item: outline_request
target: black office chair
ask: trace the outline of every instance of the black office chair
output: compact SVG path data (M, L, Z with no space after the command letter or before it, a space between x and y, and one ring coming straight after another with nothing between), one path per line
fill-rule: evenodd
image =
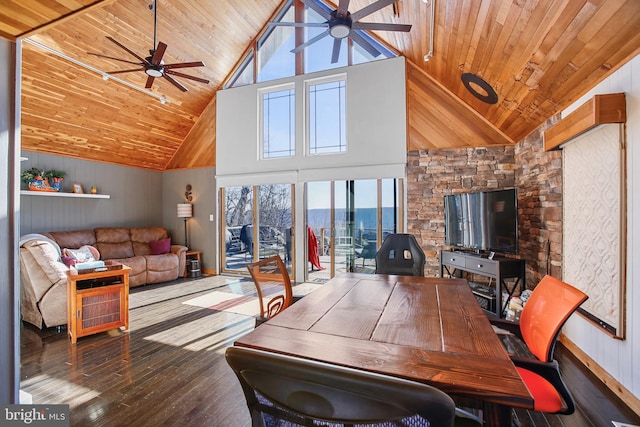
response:
M426 258L424 253L414 236L410 234L397 233L388 235L383 242L375 257L376 263L376 274L390 274L410 276L424 276L424 269Z
M412 426L449 427L454 425L455 407L453 400L445 393L431 386L401 379L320 362L241 347L229 347L226 351L226 360L236 374L244 392L251 415L253 427L263 427L273 425L300 426L326 425L323 423L335 423L339 425L379 425L391 421L401 421L397 425ZM460 425L471 425L469 419L462 419Z

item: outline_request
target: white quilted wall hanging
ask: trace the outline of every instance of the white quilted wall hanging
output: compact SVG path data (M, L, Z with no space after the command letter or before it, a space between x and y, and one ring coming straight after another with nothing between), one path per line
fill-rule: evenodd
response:
M619 338L624 338L625 305L624 301L625 279L625 227L624 216L625 210L624 191L624 140L622 124L607 124L599 127L568 142L563 149L563 280L584 291L590 297L581 307L581 312L603 329Z

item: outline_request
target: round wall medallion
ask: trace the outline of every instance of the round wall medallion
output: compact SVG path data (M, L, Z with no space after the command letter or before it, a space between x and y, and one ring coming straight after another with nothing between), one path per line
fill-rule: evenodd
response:
M492 87L480 77L471 73L464 73L461 77L463 83L467 89L473 96L482 101L489 104L495 104L498 100L498 96Z

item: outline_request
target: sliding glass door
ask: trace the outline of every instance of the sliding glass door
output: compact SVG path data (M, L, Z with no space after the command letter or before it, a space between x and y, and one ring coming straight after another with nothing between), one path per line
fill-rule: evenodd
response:
M309 281L322 282L342 272L375 273L375 254L385 236L402 229L403 218L402 205L402 179L374 179L363 180L310 182L306 184L306 217L308 226L311 230L308 237L309 257L307 265L307 276ZM316 236L319 258L319 267L312 258L315 250L314 235Z
M222 232L225 237L221 253L221 273L247 274L246 264L278 254L285 262L291 276L295 281L296 254L298 258L299 281L323 282L343 272L375 273L375 255L384 238L389 234L403 231L403 179L367 179L361 180L327 181L307 182L304 186L305 202L304 221L296 221L294 184L278 184L243 186L232 186L221 188L222 211L221 216ZM295 237L299 232L298 247Z
M221 195L224 205L221 222L224 226L225 245L222 254L222 272L236 272L247 273L246 265L254 261L278 255L286 262L290 276L294 277L293 265L294 243L294 219L293 212L294 198L291 184L274 184L268 185L226 187L221 189Z

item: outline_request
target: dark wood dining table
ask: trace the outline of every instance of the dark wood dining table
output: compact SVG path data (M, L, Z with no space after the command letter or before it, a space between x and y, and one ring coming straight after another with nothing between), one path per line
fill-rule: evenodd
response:
M234 345L285 354L407 379L432 385L457 398L478 402L482 408L486 425L502 426L510 425L512 407L533 409L533 399L487 318L471 291L466 280L460 279L436 278L348 273L334 278L259 327L237 340Z

